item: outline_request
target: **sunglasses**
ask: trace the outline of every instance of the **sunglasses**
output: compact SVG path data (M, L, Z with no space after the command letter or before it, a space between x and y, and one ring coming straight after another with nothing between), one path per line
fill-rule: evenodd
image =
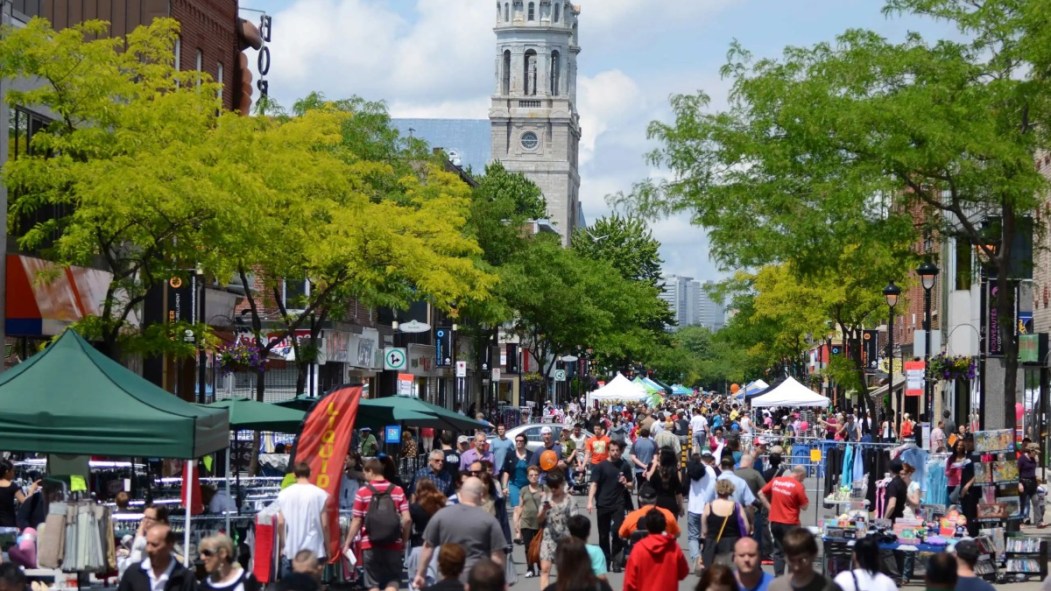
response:
M199 551L200 555L204 557L209 558L215 555L215 551L207 549L203 549Z

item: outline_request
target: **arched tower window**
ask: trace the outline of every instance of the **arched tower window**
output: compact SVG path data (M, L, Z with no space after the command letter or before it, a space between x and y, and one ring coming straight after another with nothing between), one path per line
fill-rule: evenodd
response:
M531 21L535 21L535 3L531 1L528 5L528 11L527 20Z
M560 17L560 4L557 0L554 4L554 8L553 19L554 22L558 22Z
M560 87L560 55L557 50L552 52L551 56L550 73L550 96L558 96Z
M537 55L535 50L526 50L524 64L524 94L528 96L535 96L537 93Z
M510 20L510 10L509 3L505 2L504 4L503 11L503 17L505 22L509 22Z
M501 94L506 95L510 94L511 61L511 51L506 49L503 53L503 61L501 85Z

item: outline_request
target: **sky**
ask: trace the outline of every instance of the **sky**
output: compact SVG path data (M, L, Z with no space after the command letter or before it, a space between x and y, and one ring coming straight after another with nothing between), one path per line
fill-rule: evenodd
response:
M734 39L757 57L777 57L787 45L806 46L829 40L849 28L868 28L896 41L912 30L933 38L953 34L946 26L912 17L884 17L882 0L575 0L579 8L578 107L583 135L580 148L581 200L588 221L611 213L605 196L628 191L641 179L668 175L647 165L644 155L656 146L645 135L649 121L670 121L669 96L702 91L711 96L713 110L725 107L729 83L718 74ZM491 94L495 88L495 0L240 0L243 18L258 19L252 8L272 15L271 66L267 77L271 96L286 107L309 92L319 91L332 100L355 95L386 102L392 117L487 118ZM651 221L651 231L660 242L665 272L706 280L719 280L733 270L718 269L708 255L708 240L703 228L692 226L686 215Z

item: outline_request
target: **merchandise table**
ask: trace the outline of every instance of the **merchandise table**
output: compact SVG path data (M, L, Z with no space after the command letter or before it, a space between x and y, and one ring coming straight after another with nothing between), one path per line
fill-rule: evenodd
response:
M852 549L851 543L857 539L822 536L822 551L821 564L822 572L827 576L833 577L840 572L851 569ZM884 551L904 550L918 553L937 553L946 551L949 545L941 544L929 544L923 543L907 544L896 541L879 543L879 550Z

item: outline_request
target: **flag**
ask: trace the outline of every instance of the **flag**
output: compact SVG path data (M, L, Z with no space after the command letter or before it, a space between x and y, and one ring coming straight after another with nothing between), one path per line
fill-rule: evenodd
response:
M308 413L296 442L293 466L303 461L310 466L311 482L328 493L327 514L329 521L330 540L327 555L330 563L335 563L341 556L341 543L339 535L339 501L344 463L347 456L363 388L361 385L344 385L333 390L314 404Z
M192 482L189 481L186 467L191 462L196 463L196 460L189 460L184 464L184 468L182 474L181 497L183 507L187 506L187 492L192 492L190 511L191 515L199 515L204 512L204 508L201 491L200 478L199 474L200 470L198 466L194 466L192 477Z

